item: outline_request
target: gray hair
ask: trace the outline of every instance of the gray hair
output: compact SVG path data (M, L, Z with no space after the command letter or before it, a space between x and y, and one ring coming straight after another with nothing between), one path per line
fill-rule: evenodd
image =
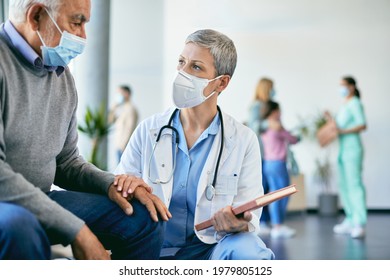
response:
M47 7L54 19L56 19L59 8L63 1L64 0L10 0L9 9L9 17L13 23L22 23L26 21L26 14L29 8L34 4L42 4L46 7Z
M232 78L237 62L237 54L236 49L232 40L225 35L221 33L214 30L209 29L199 30L189 35L184 43L193 43L199 46L209 49L210 52L214 59L214 65L216 69L216 76L224 75L228 75Z

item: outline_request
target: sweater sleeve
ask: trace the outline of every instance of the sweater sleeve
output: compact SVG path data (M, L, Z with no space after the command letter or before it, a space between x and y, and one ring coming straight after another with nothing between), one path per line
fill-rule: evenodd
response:
M74 110L71 122L68 131L67 137L62 150L57 157L57 166L54 184L64 189L94 193L107 194L109 186L114 182L114 174L100 170L92 164L83 159L83 158L79 153L77 146L78 136L77 129L76 110Z

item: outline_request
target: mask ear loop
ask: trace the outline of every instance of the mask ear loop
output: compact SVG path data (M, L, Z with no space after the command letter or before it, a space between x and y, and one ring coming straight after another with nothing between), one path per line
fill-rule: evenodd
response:
M205 99L204 99L205 101L211 97L216 93L215 89L211 94L206 97L206 95L205 97L203 92L203 95ZM209 83L220 78L224 76L225 75L219 75L221 76L217 76L216 78L209 80L208 79L208 83Z
M58 30L61 34L63 33L59 27L57 23L49 12L47 8L46 7L44 8L50 18Z
M57 30L60 32L61 36L63 32L61 30L56 22L52 16L49 12L47 8L46 7L44 8L50 18L55 26L56 26ZM37 34L40 40L44 47L46 47L46 45L39 31L37 29Z
M36 31L39 38L44 47L46 47L46 45L39 31L38 30Z

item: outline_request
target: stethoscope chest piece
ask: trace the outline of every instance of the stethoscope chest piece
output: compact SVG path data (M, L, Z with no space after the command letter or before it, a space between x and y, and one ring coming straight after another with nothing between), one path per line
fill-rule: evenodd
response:
M207 200L211 201L213 198L215 194L215 189L212 185L208 185L206 188L205 195L207 199Z

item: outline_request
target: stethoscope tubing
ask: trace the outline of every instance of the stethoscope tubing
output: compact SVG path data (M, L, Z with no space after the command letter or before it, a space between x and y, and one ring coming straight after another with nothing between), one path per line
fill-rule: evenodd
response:
M176 167L176 155L178 151L178 146L180 142L178 130L172 126L173 119L175 114L180 110L176 108L170 117L168 124L161 127L155 141L151 155L149 159L148 177L151 182L155 184L166 184L171 181ZM157 145L160 140L162 133L166 129L172 129L172 137L175 137L176 152L173 159L173 167L170 175L167 180L156 179L154 180L152 179L150 174L151 168L150 169L152 159ZM221 128L221 143L219 152L216 164L215 169L212 185L208 185L206 191L206 197L210 202L214 196L215 192L215 188L217 181L217 177L220 163L223 151L224 139L224 127L223 118L221 110L219 106L217 106L217 110L220 118Z

